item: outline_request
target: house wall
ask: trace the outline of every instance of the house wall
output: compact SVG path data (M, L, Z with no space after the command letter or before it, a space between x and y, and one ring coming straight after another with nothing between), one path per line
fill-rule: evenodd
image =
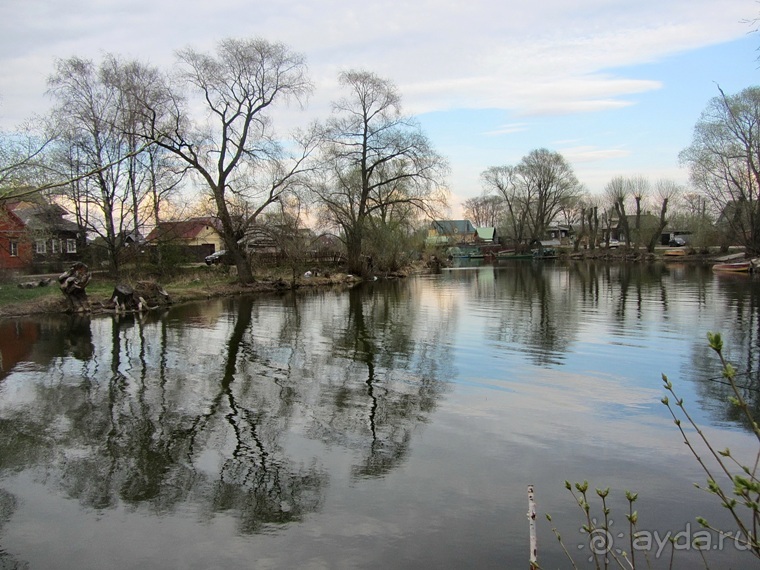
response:
M22 224L16 221L16 218L6 212L0 211L0 270L18 270L27 269L31 264L33 252L33 246L27 237ZM15 242L17 246L16 251L16 255L11 255L11 242Z
M214 228L207 226L196 235L196 237L187 241L187 245L197 246L209 244L214 246L214 251L218 251L225 248L222 238Z
M80 246L75 232L56 232L55 235L36 239L30 243L32 250L32 269L34 272L43 273L63 271L72 263L80 259L81 255L79 250ZM38 251L38 242L44 242L45 246L44 254ZM68 245L70 240L74 243L74 251L69 251Z

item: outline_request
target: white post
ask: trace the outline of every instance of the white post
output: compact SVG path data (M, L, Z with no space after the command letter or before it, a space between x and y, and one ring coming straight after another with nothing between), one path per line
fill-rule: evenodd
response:
M529 519L530 539L530 569L533 570L538 568L537 561L537 547L536 524L536 506L534 500L534 485L528 485L528 511L527 515Z

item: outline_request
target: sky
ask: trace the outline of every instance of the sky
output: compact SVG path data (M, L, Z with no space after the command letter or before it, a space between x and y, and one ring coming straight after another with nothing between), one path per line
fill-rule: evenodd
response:
M562 153L590 193L600 193L613 176L647 176L652 182L665 177L688 185L688 171L679 165L678 153L690 144L695 123L720 86L728 95L760 82L760 38L751 21L760 16L760 4L752 0L420 0L409 1L275 0L254 2L241 0L66 0L2 0L0 12L0 130L9 131L50 107L46 84L56 59L76 56L99 61L106 52L170 69L176 51L189 46L211 52L222 38L258 37L284 44L305 55L315 90L304 109L294 105L279 110L275 127L282 133L330 115L330 102L340 96L337 73L351 69L369 70L397 84L405 112L414 115L438 152L448 159L451 216L459 217L462 202L483 192L479 174L490 166L513 165L533 149L544 148Z

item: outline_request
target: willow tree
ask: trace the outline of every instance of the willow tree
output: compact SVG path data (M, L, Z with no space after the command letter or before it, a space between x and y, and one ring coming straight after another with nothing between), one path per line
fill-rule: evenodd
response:
M721 90L720 95L710 101L696 124L691 145L680 153L680 160L689 167L692 184L709 198L721 214L719 221L729 229L733 239L754 254L760 254L760 87L750 87L734 95L727 95Z
M371 218L401 212L406 217L410 210L434 216L438 209L446 204L446 192L442 183L447 170L446 161L434 150L429 140L415 121L402 113L400 96L393 82L366 71L348 71L340 74L339 83L348 94L333 104L333 114L323 127L322 159L324 176L313 189L325 220L339 227L346 243L349 271L362 274L368 270L362 259L364 242Z
M243 283L253 282L253 275L243 239L247 229L255 220L256 216L292 190L313 147L314 137L305 136L295 157L286 157L272 130L268 113L274 105L294 99L299 101L311 91L311 85L307 77L305 59L282 44L259 39L225 39L219 43L213 55L188 48L179 52L176 82L167 88L165 98L157 104L146 106L150 139L176 156L195 174L212 199L226 249L237 267L239 280ZM195 107L205 111L205 121L191 112Z

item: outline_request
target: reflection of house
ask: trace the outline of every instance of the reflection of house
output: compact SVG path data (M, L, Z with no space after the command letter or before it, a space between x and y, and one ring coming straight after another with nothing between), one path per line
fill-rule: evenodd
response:
M199 217L186 220L161 222L151 231L146 240L150 245L173 246L178 246L187 252L190 257L200 259L214 252L225 249L224 243L219 230L218 221L212 217Z
M477 242L478 234L475 228L469 220L436 220L431 223L426 240L427 245L468 244Z
M29 321L7 321L0 324L0 378L2 378L10 372L16 364L27 359L39 335L38 327L33 323Z

